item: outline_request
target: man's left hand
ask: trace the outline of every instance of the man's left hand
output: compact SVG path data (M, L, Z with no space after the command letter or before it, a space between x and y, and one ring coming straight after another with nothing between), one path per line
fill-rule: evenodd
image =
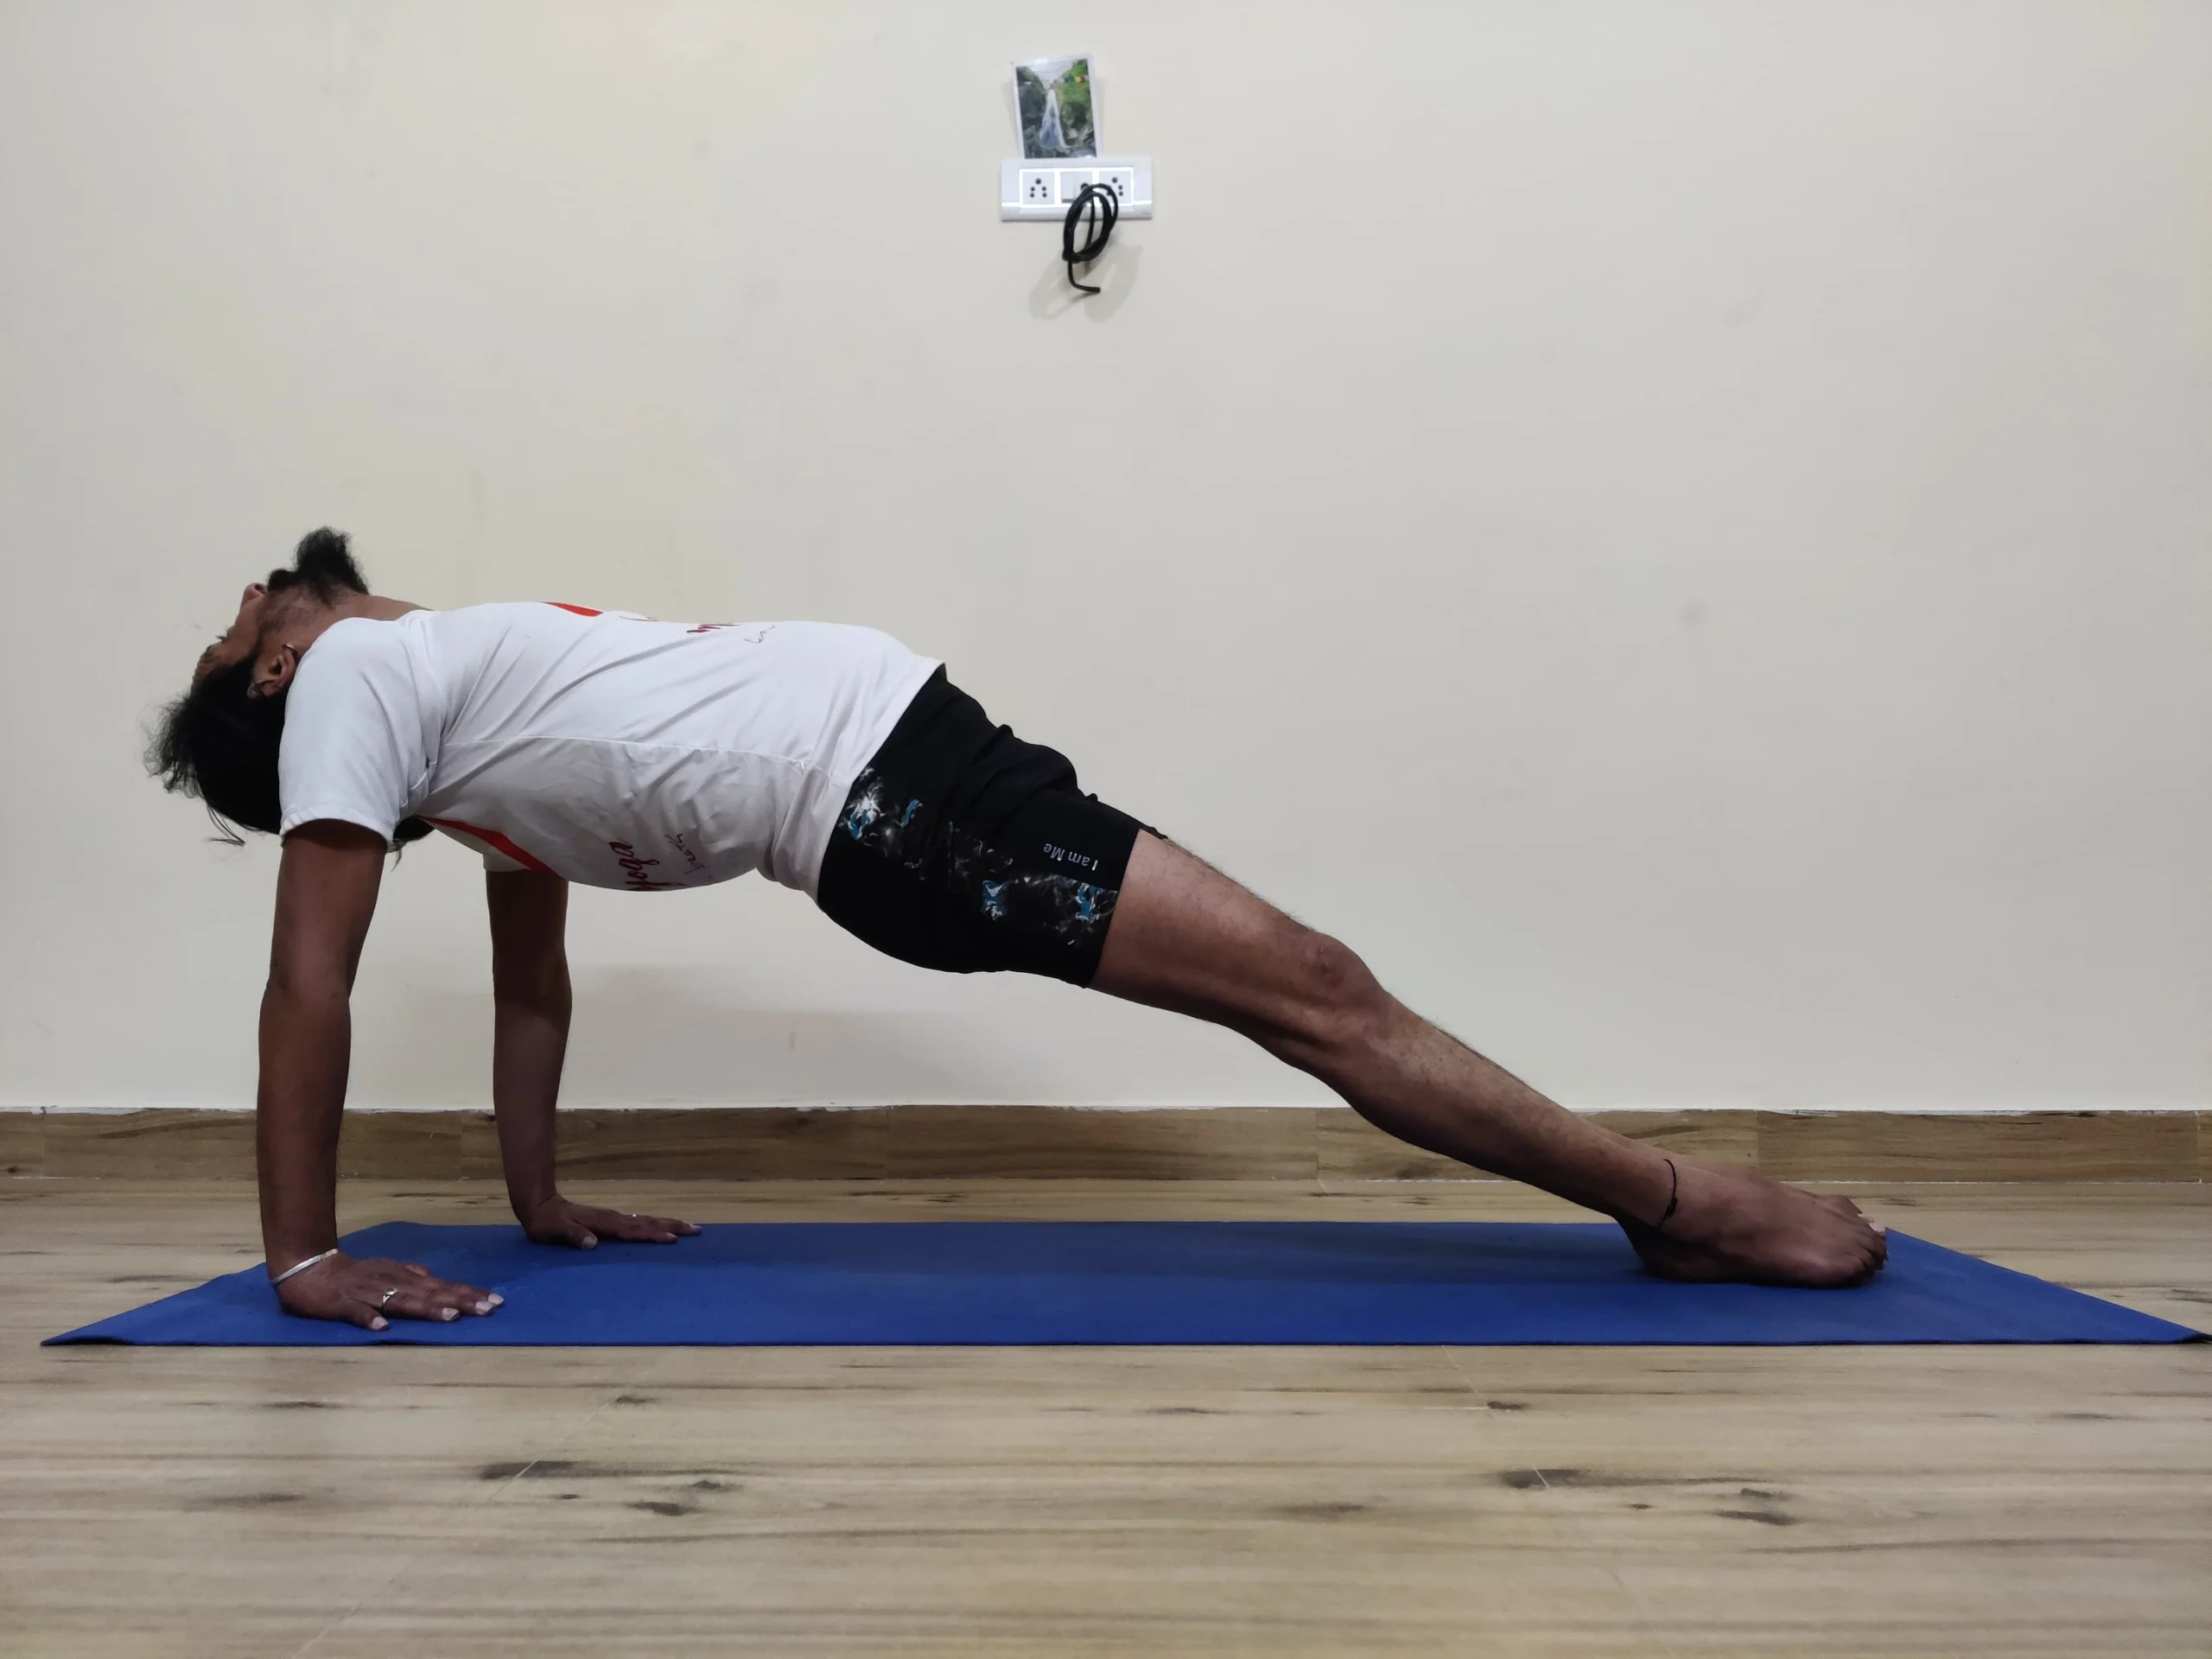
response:
M602 1239L669 1243L701 1231L697 1225L684 1220L617 1211L575 1203L557 1195L539 1205L522 1218L525 1234L533 1243L563 1245L587 1249L594 1248Z

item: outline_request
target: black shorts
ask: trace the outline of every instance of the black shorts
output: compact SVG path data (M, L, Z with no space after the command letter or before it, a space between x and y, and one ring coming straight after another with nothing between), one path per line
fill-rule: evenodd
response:
M923 688L853 785L825 851L818 887L818 906L839 925L879 950L919 966L950 972L1021 971L1087 984L1095 974L1141 823L1078 790L1074 766L1066 757L994 724L976 701L951 685L941 666Z

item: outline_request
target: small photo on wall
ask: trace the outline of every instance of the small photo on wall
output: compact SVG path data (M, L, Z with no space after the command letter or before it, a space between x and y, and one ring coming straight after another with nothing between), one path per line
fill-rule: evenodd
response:
M1086 56L1035 60L1014 66L1023 159L1058 159L1096 156L1098 153L1090 65Z

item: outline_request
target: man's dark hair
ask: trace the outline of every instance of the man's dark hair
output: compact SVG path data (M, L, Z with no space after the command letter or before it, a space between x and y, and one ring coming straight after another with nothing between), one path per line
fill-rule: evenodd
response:
M226 839L238 842L237 828L276 834L281 822L277 764L284 720L285 694L257 698L249 695L254 661L250 658L210 672L164 709L148 748L147 766L168 790L200 798Z
M278 765L288 690L259 698L250 695L255 662L251 655L238 663L211 671L163 709L150 736L145 757L148 770L168 790L202 799L225 839L239 844L238 829L276 834L281 824ZM299 543L291 568L271 571L265 583L271 595L302 588L323 604L370 591L342 533L325 527L311 532ZM427 836L430 829L418 818L408 818L393 831L394 846Z
M319 601L330 604L346 594L367 595L368 583L351 555L347 535L326 527L309 532L296 547L291 569L271 570L265 584L272 595L303 587Z

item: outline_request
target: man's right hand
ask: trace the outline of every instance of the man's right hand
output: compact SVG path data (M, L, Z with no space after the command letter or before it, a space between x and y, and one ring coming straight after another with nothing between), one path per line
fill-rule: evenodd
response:
M286 1311L296 1316L346 1322L373 1332L386 1329L390 1318L408 1318L437 1321L489 1314L505 1300L497 1293L436 1278L421 1265L384 1259L356 1260L340 1254L276 1286L276 1294Z

